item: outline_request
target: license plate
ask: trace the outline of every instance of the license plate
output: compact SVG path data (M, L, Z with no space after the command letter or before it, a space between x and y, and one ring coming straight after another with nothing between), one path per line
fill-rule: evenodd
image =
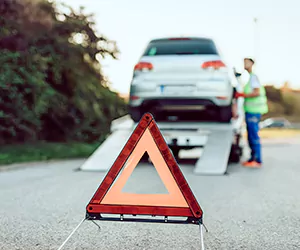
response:
M183 86L167 86L161 87L161 91L162 93L175 94L186 93L190 93L194 91L195 90L194 86L187 86L181 85Z

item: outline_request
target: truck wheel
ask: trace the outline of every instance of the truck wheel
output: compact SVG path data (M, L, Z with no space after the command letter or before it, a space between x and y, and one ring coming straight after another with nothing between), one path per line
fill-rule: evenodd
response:
M229 106L221 107L219 110L219 121L225 123L229 123L231 121L232 117L232 108L230 104Z

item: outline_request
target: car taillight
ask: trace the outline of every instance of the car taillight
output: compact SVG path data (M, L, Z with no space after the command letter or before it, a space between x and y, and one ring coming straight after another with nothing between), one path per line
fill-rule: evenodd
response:
M214 60L216 61L211 61L205 62L202 64L202 68L204 69L211 68L217 69L226 67L226 65L220 60Z
M137 96L130 96L130 100L135 101L133 100L138 100L140 98Z
M149 70L153 70L153 65L151 63L145 62L139 62L139 63L135 65L134 70L135 71Z

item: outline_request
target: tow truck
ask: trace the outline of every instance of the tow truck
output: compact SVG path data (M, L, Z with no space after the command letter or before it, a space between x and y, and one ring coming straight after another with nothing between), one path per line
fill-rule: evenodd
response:
M227 171L228 163L238 163L243 154L243 145L242 134L244 130L243 113L241 100L238 100L238 119L232 119L230 123L207 122L156 122L168 145L173 153L174 157L178 159L180 150L185 149L202 148L203 151L197 160L194 169L194 174L203 175L224 175ZM137 124L130 118L130 114L112 121L111 126L111 133L95 152L88 158L80 168L83 171L108 171L122 150Z

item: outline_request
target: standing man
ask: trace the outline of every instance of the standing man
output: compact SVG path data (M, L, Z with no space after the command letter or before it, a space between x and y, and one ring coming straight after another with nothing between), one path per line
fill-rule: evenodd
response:
M248 83L244 86L244 93L237 92L235 96L236 98L243 97L244 99L244 107L249 146L251 150L251 156L248 161L243 163L243 166L248 167L261 167L262 162L261 149L261 144L259 134L259 124L262 115L267 113L268 109L266 93L264 86L260 83L257 76L253 73L253 69L254 61L252 58L244 58L244 68L249 72L250 76Z

